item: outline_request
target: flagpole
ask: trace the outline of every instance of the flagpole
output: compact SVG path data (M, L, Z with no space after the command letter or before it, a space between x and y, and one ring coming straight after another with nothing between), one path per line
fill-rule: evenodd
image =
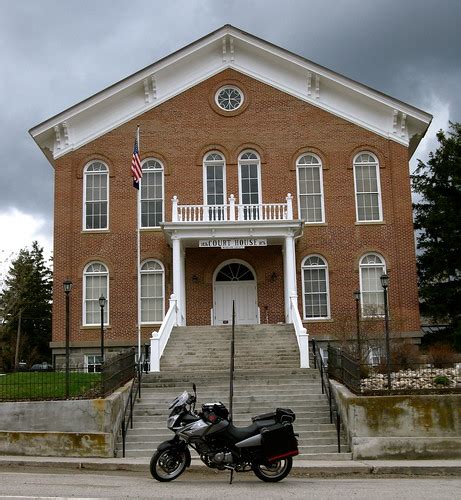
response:
M140 232L141 210L141 193L138 188L137 201L137 326L138 348L138 362L140 362L142 353L141 348L141 294L140 259ZM137 128L137 132L138 152L140 149L140 128L138 123ZM140 186L140 179L139 182L139 188Z

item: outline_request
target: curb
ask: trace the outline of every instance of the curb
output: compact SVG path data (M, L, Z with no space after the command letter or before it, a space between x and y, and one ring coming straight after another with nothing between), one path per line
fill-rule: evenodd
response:
M387 475L410 476L456 476L461 477L461 460L379 461L340 461L336 462L328 461L300 461L295 461L290 475L294 477L336 477L356 475L365 476L380 476ZM124 460L113 458L94 458L82 459L82 458L3 456L0 460L0 469L15 469L34 468L97 471L109 471L132 472L149 474L149 458ZM212 474L226 472L208 468L197 460L193 460L192 465L186 470L191 473Z

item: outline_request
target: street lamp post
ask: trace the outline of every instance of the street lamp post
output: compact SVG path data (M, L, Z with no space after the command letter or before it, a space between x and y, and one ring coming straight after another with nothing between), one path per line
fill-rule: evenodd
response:
M356 305L356 320L357 336L358 358L359 364L361 363L362 355L361 341L360 328L360 314L359 310L360 304L360 297L361 293L360 290L358 290L354 292L354 294Z
M387 369L387 379L388 389L391 390L391 377L390 354L389 324L388 303L388 294L389 278L387 274L382 274L380 279L384 294L384 308L385 330L386 347Z
M103 364L104 360L104 308L106 304L106 300L104 296L102 294L99 299L99 302L101 314L101 365Z
M72 282L68 279L63 282L64 291L66 296L66 308L65 331L65 375L66 373L65 382L65 387L66 399L69 398L70 392L70 294L72 287Z

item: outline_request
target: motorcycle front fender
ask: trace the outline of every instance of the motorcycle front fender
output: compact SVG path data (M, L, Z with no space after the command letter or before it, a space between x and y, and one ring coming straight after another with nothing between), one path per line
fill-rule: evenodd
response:
M187 445L184 441L180 440L176 435L173 439L162 442L157 448L157 451L162 451L168 448L173 448L179 451L185 451L187 461L186 466L189 467L191 463L191 455Z

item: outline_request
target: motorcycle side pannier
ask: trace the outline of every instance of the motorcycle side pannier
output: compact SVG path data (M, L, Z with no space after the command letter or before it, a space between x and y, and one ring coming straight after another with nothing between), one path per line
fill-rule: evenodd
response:
M268 413L259 415L252 417L253 422L264 420L276 420L277 423L293 423L296 417L294 412L290 409L286 408L277 408L275 412Z
M298 447L298 443L291 424L279 424L279 423L261 430L262 440L262 448L264 457L270 462L279 459L295 456L299 454Z

